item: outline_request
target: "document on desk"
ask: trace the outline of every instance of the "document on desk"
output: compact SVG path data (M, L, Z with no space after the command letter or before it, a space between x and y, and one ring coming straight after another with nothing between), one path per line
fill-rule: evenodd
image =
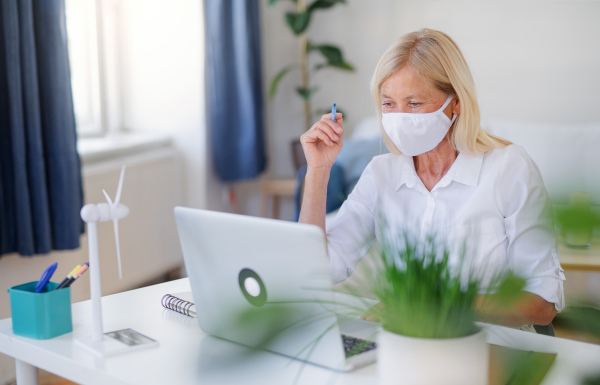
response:
M157 341L138 332L134 330L129 328L106 333L105 335L118 341L132 348L136 348L148 345L149 346L158 346Z
M490 356L489 385L539 385L547 374L555 360L556 354L527 351L519 350L503 346L490 344Z

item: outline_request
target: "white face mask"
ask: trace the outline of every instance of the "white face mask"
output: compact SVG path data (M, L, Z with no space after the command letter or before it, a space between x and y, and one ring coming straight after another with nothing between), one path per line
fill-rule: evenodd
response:
M392 141L403 154L410 156L416 156L432 150L443 140L452 124L456 118L455 114L451 120L445 115L443 111L454 97L448 97L443 106L435 112L427 113L386 113L382 115L382 122L384 130Z

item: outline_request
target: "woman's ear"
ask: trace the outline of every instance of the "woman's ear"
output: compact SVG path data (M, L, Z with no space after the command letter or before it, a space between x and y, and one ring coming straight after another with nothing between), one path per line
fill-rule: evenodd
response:
M460 101L457 96L456 98L456 102L452 110L452 112L453 114L458 116L460 113Z

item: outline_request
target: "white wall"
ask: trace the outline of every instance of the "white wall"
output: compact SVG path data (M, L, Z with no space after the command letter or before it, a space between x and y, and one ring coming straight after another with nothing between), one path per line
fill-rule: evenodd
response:
M175 144L183 154L185 182L185 206L200 208L227 209L221 202L222 187L215 179L208 154L204 105L204 34L202 1L196 0L122 0L118 3L119 47L118 54L121 92L120 99L123 128L133 131L148 131L168 133L173 136Z
M327 108L334 102L346 111L345 128L350 132L358 121L374 113L374 105L370 95L369 82L377 62L385 50L402 34L426 27L444 31L456 41L468 61L476 82L483 119L521 119L546 122L577 122L600 121L600 1L557 1L549 0L527 1L488 0L416 1L390 0L349 0L347 4L316 14L309 29L309 39L317 43L333 43L341 46L348 61L356 67L355 74L327 69L313 77L313 84L321 87L313 99L314 107ZM266 115L268 145L270 158L269 175L288 178L294 174L288 144L302 133L302 103L293 90L300 80L297 71L282 81L276 100L267 103ZM298 58L297 42L283 22L284 13L295 8L291 2L283 1L269 8L263 0L262 27L265 91L275 73ZM597 289L600 278L598 273L577 273L567 272L566 295L577 296ZM294 207L288 201L283 214L290 218ZM246 193L253 191L246 185Z
M445 1L351 0L346 4L315 14L309 30L309 38L317 43L333 43L341 46L348 61L356 67L354 74L326 68L315 75L312 83L321 87L313 99L313 109L328 109L335 101L346 113L346 128L350 132L356 123L373 113L374 107L369 90L369 81L378 59L388 46L403 33L424 27L435 28L446 32L456 40L469 62L478 87L483 118L511 118L554 121L577 121L600 120L600 109L594 105L599 99L595 91L600 88L600 52L595 41L600 32L600 3L595 1L500 1L461 0ZM122 116L125 127L134 130L150 130L173 133L177 145L184 153L186 181L186 201L189 206L232 210L224 200L224 188L214 177L207 152L204 104L202 5L198 0L175 0L167 4L160 0L121 0L119 7ZM300 80L297 70L283 80L275 100L265 103L266 133L269 163L266 175L272 177L294 177L294 172L290 152L290 142L303 132L302 103L293 90ZM266 94L271 79L283 67L294 62L298 56L298 43L283 23L284 12L295 9L293 2L283 1L273 7L266 6L267 1L260 0L261 7L264 89ZM259 215L260 187L256 180L232 184L246 214ZM289 200L283 203L282 218L291 218L294 206Z
M350 130L361 119L373 113L374 107L369 90L369 82L376 63L387 47L402 34L425 27L442 30L454 38L466 57L476 80L484 119L507 118L562 122L600 120L600 69L600 48L597 43L600 32L600 1L505 1L457 0L449 1L349 0L347 5L338 6L316 14L309 29L309 39L319 43L330 42L340 45L347 59L358 69L353 74L327 69L317 74L313 83L321 88L313 98L315 107L326 108L335 102L346 111L345 127ZM295 74L283 81L277 99L267 105L268 138L271 159L270 172L278 176L290 176L293 172L287 144L302 132L302 106L299 98L292 91L300 77ZM281 68L298 57L297 43L283 22L283 12L294 9L292 3L282 2L274 7L263 6L263 45L265 86Z

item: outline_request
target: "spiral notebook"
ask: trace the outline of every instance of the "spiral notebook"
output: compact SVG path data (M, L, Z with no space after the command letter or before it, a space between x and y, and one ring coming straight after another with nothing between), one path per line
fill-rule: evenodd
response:
M161 302L162 306L166 308L190 317L197 318L196 308L193 302L192 291L188 292L185 292L173 294L166 294L162 297Z

